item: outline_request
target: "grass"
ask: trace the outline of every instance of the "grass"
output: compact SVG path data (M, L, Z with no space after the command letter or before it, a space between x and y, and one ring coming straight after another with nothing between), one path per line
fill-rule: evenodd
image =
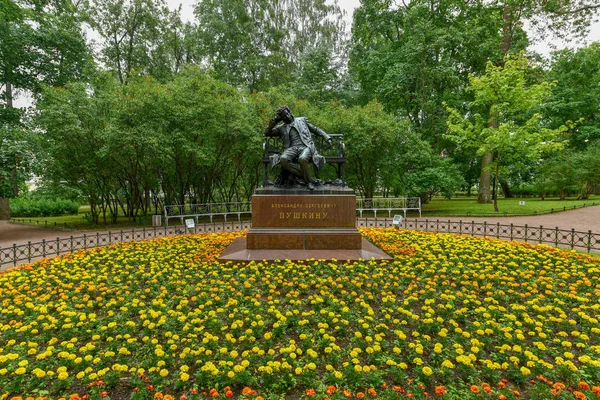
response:
M447 199L443 198L435 198L427 204L422 205L422 212L424 216L503 216L504 214L511 215L531 215L562 211L581 207L585 205L600 204L600 196L592 196L587 200L576 200L574 197L563 201L558 198L547 198L543 200L540 198L510 198L506 199L502 198L498 200L499 213L495 213L493 204L480 204L476 203L476 197ZM519 204L522 200L525 204L523 205Z
M587 200L578 200L574 198L563 200L556 198L528 198L524 199L520 198L498 199L499 213L494 212L493 204L476 204L476 197L447 199L443 198L435 198L428 203L422 205L422 217L466 216L470 217L483 216L515 216L543 214L562 211L600 203L600 196L592 196ZM151 225L151 216L144 216L136 222L131 221L120 211L116 223L111 223L94 225L84 216L90 212L90 206L81 206L77 215L70 215L53 217L23 218L28 223L51 227L55 226L83 230L87 229L102 230L131 228ZM409 211L407 216L413 218L419 216L415 211ZM200 223L210 223L209 217L199 218ZM220 222L224 220L222 216L213 217L213 222ZM373 217L373 213L363 212L363 217ZM387 212L379 212L378 216L383 217L387 216ZM241 220L249 220L250 216L244 215ZM232 215L228 217L228 221L238 218ZM525 205L519 205L521 201L525 201ZM22 218L16 218L16 220L22 220ZM178 221L171 224L180 223Z

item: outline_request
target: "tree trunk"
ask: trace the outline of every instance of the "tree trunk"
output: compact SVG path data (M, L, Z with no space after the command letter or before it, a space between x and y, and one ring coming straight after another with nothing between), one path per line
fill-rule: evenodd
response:
M499 177L499 171L500 155L498 152L496 162L496 166L494 182L494 194L495 192L494 201L494 210L495 212L499 212L498 206L497 203L497 196Z
M9 198L0 197L0 221L6 220L10 220L10 215Z
M490 198L492 197L490 192L491 182L491 173L488 169L493 160L493 153L488 153L482 157L481 164L481 168L479 186L479 190L478 194L477 203L490 203L492 199Z
M500 46L504 58L507 56L510 50L513 36L513 22L511 6L507 3L509 2L505 0L503 8L503 18L502 37Z
M0 220L10 220L10 213L9 198L5 197L0 197ZM5 82L6 92L5 91L6 108L13 108L12 88L12 84L9 82ZM14 169L11 174L15 172ZM14 186L13 189L14 192Z
M504 198L513 198L514 196L511 191L509 185L507 181L502 180L500 183L504 196Z

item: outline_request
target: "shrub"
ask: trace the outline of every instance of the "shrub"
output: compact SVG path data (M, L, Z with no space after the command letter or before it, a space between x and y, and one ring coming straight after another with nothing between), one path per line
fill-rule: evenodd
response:
M77 215L80 204L77 201L61 199L24 199L16 198L10 200L10 212L12 217L44 217L66 215Z

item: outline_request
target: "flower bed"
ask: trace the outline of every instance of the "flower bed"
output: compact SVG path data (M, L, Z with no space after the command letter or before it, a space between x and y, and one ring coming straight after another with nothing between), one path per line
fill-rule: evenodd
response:
M0 400L29 396L33 398L196 399L211 397L242 397L259 400L276 396L328 398L496 398L600 398L600 260L546 247L451 235L372 228L361 233L395 257L394 263L309 261L303 262L252 263L246 266L219 265L214 259L239 233L181 236L115 245L43 261L0 274Z

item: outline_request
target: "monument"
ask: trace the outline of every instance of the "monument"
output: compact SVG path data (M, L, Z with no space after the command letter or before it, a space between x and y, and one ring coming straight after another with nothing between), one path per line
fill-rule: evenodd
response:
M327 260L390 259L392 258L362 237L356 227L356 197L352 189L348 188L344 177L345 158L342 135L329 135L303 117L294 117L287 105L279 108L275 116L264 130L265 140L263 159L263 187L257 188L252 198L252 225L246 237L237 239L221 254L218 261L289 260L323 259ZM318 180L318 173L328 161L336 165L337 178L329 181ZM280 165L278 176L273 180L268 180L268 170L275 170ZM313 167L314 174L309 170Z

